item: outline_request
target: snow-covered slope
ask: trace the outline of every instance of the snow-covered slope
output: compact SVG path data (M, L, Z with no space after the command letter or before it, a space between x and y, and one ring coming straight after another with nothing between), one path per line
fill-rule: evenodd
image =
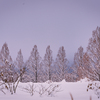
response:
M20 83L16 94L12 95L8 92L6 92L6 95L1 92L0 93L0 100L71 100L70 93L73 95L74 100L90 100L90 96L92 96L92 100L98 100L97 96L93 93L95 92L90 90L88 92L86 91L87 87L88 84L87 79L83 79L83 80L76 82L65 82L65 80L64 80L61 82L57 82L51 83L47 81L48 82L42 83L35 83L33 86L35 88L35 92L33 96L32 96L28 93L24 92L24 89L23 91L22 87L26 88L25 87L29 88L29 85L32 86L32 84L31 82L27 83ZM58 88L61 90L59 90L60 92L55 93L51 96L48 96L46 93L41 96L39 94L37 91L39 91L40 88L44 86L46 88L47 88L51 85L49 84L55 85L53 86L60 85Z

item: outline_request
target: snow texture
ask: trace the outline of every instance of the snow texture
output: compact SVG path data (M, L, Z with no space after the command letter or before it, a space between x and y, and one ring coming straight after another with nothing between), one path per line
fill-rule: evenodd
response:
M6 90L6 95L4 94L0 91L0 100L71 100L70 93L71 93L74 99L75 100L90 100L90 95L92 98L92 100L99 100L97 96L97 95L94 94L94 91L90 90L88 92L86 91L87 89L88 82L86 78L84 79L83 79L77 82L65 82L65 80L64 80L61 82L52 82L50 83L49 81L42 83L34 83L34 84L30 82L26 83L19 83L18 89L17 89L16 93L12 95L7 91ZM42 85L46 87L47 86L51 84L55 85L59 85L60 91L61 92L53 93L55 94L51 96L45 95L40 96L38 92L36 90L33 95L32 97L29 93L24 92L22 89L22 87L26 87L30 85L31 85L33 84L35 90L39 89L39 85L40 86Z

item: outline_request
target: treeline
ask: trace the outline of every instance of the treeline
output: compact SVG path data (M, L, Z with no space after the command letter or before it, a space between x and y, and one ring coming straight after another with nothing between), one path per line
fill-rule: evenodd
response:
M76 81L81 79L82 78L87 77L90 79L95 80L99 80L100 82L100 27L97 27L95 31L93 31L92 38L89 39L89 41L86 52L84 52L83 47L79 47L77 52L75 53L74 57L74 61L72 66L68 66L68 59L67 59L65 50L63 46L59 48L57 56L55 60L53 59L52 55L52 51L49 45L46 49L46 52L43 59L40 57L37 46L35 44L34 46L27 61L25 63L23 60L23 56L21 51L20 49L16 58L16 61L13 61L9 53L9 51L7 43L4 43L0 52L0 78L3 82L12 83L16 83L16 81L27 82L29 81L34 82L44 82L48 80L50 80L58 82L63 80L64 79L67 81ZM71 72L68 70L72 70Z
M20 49L16 58L16 61L13 61L9 53L9 51L7 43L3 43L5 44L3 45L0 53L0 71L1 79L4 81L8 81L6 82L12 81L16 81L20 76L20 81L23 82L31 81L34 82L43 82L49 80L56 81L60 81L64 79L66 79L67 80L70 73L69 72L68 59L67 61L65 50L63 46L59 48L59 49L55 62L53 59L52 55L52 51L49 45L46 49L46 52L44 58L42 59L39 54L37 46L35 44L30 54L29 58L25 63L23 60L23 56L21 50L22 49Z

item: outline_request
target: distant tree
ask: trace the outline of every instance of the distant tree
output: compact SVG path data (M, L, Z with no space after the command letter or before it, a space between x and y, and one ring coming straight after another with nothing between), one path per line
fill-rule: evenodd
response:
M22 75L22 82L29 82L34 80L32 79L36 80L34 78L33 69L30 63L29 59L27 60L26 61L24 64L23 68L25 68L24 73ZM19 72L20 72L20 71L19 70Z
M37 79L39 79L40 65L41 61L41 57L40 56L36 45L35 44L33 50L32 48L31 54L28 61L28 65L30 73L31 75L32 73L33 80L34 82L38 82L39 80Z
M47 70L46 74L47 74L49 80L51 80L52 76L52 69L53 63L52 50L51 51L50 46L48 46L46 50L46 53L44 57L44 65L46 70Z
M83 58L84 56L83 47L80 46L78 49L77 53L75 53L74 58L74 74L75 72L77 76L77 80L79 80L85 77L84 70L84 63Z
M11 64L12 60L12 59L10 55L9 56L9 51L7 43L4 43L1 50L0 55L0 62L4 64L5 64L5 60L7 62L8 60Z
M66 79L68 70L68 60L67 60L65 51L63 46L61 47L60 47L57 55L56 62L56 66L58 67L57 74L58 75L59 75L60 80L65 79Z
M22 81L22 78L25 72L25 65L23 60L23 56L21 50L22 49L20 49L17 56L15 64L18 69L18 72L20 73L18 73L20 77L20 81Z

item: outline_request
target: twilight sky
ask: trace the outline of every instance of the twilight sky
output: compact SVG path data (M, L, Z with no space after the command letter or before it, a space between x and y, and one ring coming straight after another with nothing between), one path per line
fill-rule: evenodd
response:
M27 60L34 45L37 45L41 57L43 58L46 50L47 46L50 45L53 52L53 58L55 58L58 52L59 47L64 46L66 51L66 55L70 63L72 60L76 51L77 53L77 49L81 46L86 50L88 43L89 38L92 36L92 31L96 29L97 25L98 26L100 27L100 0L0 0L0 50L5 42L9 45L8 46L10 51L10 54L15 61L19 49L21 49L23 54L24 60Z

